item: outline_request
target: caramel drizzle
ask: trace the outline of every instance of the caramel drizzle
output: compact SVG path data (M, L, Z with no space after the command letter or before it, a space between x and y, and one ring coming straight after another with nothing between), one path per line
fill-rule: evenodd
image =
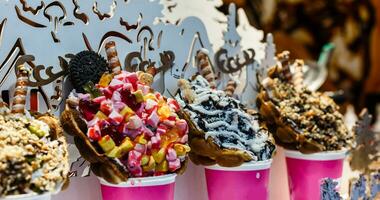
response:
M107 58L109 65L110 68L114 74L119 74L121 71L121 65L120 60L119 60L117 51L115 42L113 41L109 41L111 42L107 42L105 46L107 57Z
M201 49L197 54L196 58L197 58L199 70L201 75L209 82L211 88L215 89L216 88L215 77L213 70L211 66L208 58L208 54L207 50L203 49Z
M18 65L16 74L17 78L15 90L14 95L13 103L11 111L12 113L16 113L23 114L25 110L26 97L27 93L27 89L29 82L29 70L26 69L24 65Z

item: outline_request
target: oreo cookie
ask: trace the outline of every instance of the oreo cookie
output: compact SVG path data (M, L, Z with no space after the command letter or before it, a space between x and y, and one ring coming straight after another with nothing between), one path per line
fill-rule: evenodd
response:
M69 63L69 78L73 86L77 92L83 93L85 92L83 86L89 82L97 83L101 77L104 73L109 71L107 63L105 59L94 51L82 51L74 56Z

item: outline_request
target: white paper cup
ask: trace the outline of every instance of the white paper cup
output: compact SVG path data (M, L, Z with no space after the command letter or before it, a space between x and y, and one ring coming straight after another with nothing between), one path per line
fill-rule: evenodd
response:
M12 195L1 198L0 199L1 200L51 200L51 193L45 193L43 194L28 194L16 195Z

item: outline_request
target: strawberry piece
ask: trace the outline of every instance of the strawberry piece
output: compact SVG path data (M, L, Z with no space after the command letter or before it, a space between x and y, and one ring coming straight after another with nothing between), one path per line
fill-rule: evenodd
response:
M125 81L125 79L127 75L128 74L124 71L121 72L121 73L114 76L114 78L120 80L121 81Z
M143 127L143 133L145 133L145 135L149 136L147 137L152 137L154 135L153 131L146 127Z
M176 159L172 161L169 161L168 163L169 171L173 172L178 169L180 168L181 164L179 158Z
M160 124L157 128L156 132L158 135L162 135L166 133L168 129L168 127L163 124Z
M152 111L152 112L149 116L146 121L146 124L152 126L154 128L156 128L158 124L160 119L159 120L159 116L158 116L156 111Z
M154 100L150 99L147 99L146 102L145 109L148 111L150 111L156 108L157 108L158 103Z
M180 138L180 142L183 144L186 144L188 141L188 135L186 134L184 135L183 135L181 139Z
M131 139L135 139L140 133L141 135L141 129L139 129L133 130L128 128L128 124L124 124L122 135L124 135L130 137Z
M175 127L176 126L179 132L179 135L182 136L187 134L189 130L188 125L186 121L182 119L179 119L181 120L177 120L175 123Z
M91 121L94 117L98 109L99 109L99 105L94 103L93 102L89 100L81 99L79 102L79 108L82 114L86 121Z
M122 102L115 102L113 103L113 107L116 111L120 112L120 114L124 116L121 112L126 106L126 104Z
M101 90L105 97L108 99L112 98L113 93L112 92L109 88L102 88Z
M133 87L131 83L124 83L122 89L125 90L131 90L129 91L133 90Z
M111 99L113 102L121 102L121 95L118 91L114 91Z
M175 150L173 148L169 148L167 152L166 159L169 161L173 161L177 159L177 155Z
M123 121L124 117L116 111L114 109L109 116L108 115L110 122L114 125L118 125Z
M93 127L98 124L99 120L97 117L94 117L92 120L87 122L87 128Z
M140 108L141 104L136 101L136 99L135 95L132 94L131 91L127 90L124 90L124 89L120 91L122 102L123 102L129 106L132 110L136 110Z
M93 141L97 141L101 139L101 137L100 132L96 131L94 127L90 127L89 129L88 127L87 136Z
M115 90L119 88L122 88L124 83L124 82L121 81L117 79L113 79L109 85L108 87L112 90L114 91Z
M140 152L133 150L128 153L128 168L131 173L135 176L142 176L142 172L141 163L142 154Z
M102 101L100 105L100 109L104 114L109 115L112 111L112 102L109 100L105 100L107 101Z
M168 98L167 101L168 106L172 109L173 109L174 112L178 112L180 110L180 106L178 102L174 99L172 98Z
M94 103L100 104L102 101L106 100L106 97L104 96L100 96L95 98L92 100Z
M127 128L134 130L139 129L143 124L141 118L136 115L130 117L128 122L127 124Z
M146 145L138 143L136 144L134 149L136 150L134 151L137 151L143 154L145 153L146 149Z
M160 148L161 140L160 136L159 135L151 137L151 142L150 140L152 147L152 148L156 149Z
M172 128L174 127L176 122L171 120L166 119L166 120L163 121L163 125L164 123L167 127Z
M163 98L161 94L158 92L153 93L155 94L157 100L159 100Z

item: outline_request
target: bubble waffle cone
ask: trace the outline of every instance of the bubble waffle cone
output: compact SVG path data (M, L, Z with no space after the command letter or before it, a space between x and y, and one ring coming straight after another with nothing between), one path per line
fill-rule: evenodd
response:
M116 184L128 180L128 174L125 170L121 169L110 159L106 155L102 153L98 153L98 150L94 148L90 141L86 135L87 129L85 121L81 119L80 114L76 109L72 108L66 103L65 109L61 115L61 122L64 129L68 133L74 137L75 143L82 157L91 163L91 169L97 176L101 177L107 181Z
M216 145L212 138L205 139L205 135L204 131L200 130L191 120L187 113L183 111L179 111L179 116L187 121L189 125L189 144L192 150L190 154L190 158L195 164L208 165L212 165L217 164L221 166L228 167L234 167L239 166L245 162L251 161L253 158L246 152L238 150L223 149Z
M284 73L283 70L289 71L289 67L277 66L268 69L268 77L260 82L260 90L257 99L257 107L267 126L274 135L276 143L287 149L298 150L303 153L314 153L324 151L329 151L340 150L344 148L348 148L352 143L353 136L347 129L343 121L343 117L338 111L338 107L331 98L322 93L309 91L302 84L302 77L300 67L301 62L296 60L296 74L290 74L294 77L289 77L289 73ZM294 84L298 84L296 88Z
M259 94L257 98L257 104L261 115L265 120L267 124L267 127L270 127L270 130L273 134L277 144L287 149L295 150L299 150L303 153L313 153L323 151L323 146L311 140L307 140L297 129L297 127L293 126L291 122L287 122L285 118L281 117L281 111L265 96L267 96L266 92L262 90Z
M117 74L104 74L97 84L89 85L87 89L88 93L72 93L66 102L65 110L61 115L62 124L65 131L74 136L76 146L84 159L89 160L93 172L107 181L115 184L125 181L129 178L155 176L173 173L183 173L187 165L188 153L191 148L187 146L188 136L188 126L186 121L179 118L176 113L180 108L178 102L171 98L166 98L159 93L154 91L145 81L144 72L131 72L121 71Z
M239 103L226 95L223 91L216 91L209 86L205 78L201 76L195 76L191 83L185 80L180 80L179 84L181 91L179 98L187 102L182 102L183 109L179 111L178 115L187 121L189 126L189 144L191 148L190 158L195 164L208 165L212 165L216 164L226 167L234 167L239 166L245 162L270 159L274 150L274 145L271 137L268 132L257 124L253 124L253 119ZM259 150L254 150L254 145L259 145ZM232 128L231 135L225 132ZM207 128L215 125L218 128ZM205 96L199 96L199 94L208 94ZM197 111L205 109L204 113ZM255 144L254 140L261 141ZM234 124L233 127L227 123ZM219 105L220 108L213 107ZM221 116L220 120L217 116ZM239 125L235 123L242 123ZM219 99L214 101L213 99Z

